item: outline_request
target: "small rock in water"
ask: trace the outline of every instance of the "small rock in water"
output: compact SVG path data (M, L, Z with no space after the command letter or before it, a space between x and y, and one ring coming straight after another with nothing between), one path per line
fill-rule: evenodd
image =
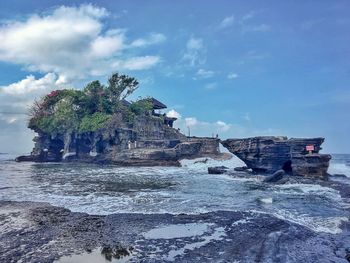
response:
M211 174L221 174L226 173L229 168L224 166L218 166L214 167L208 167L208 173Z
M243 166L241 167L236 167L235 166L234 171L245 171L249 169L247 166Z
M344 178L348 177L344 174L332 174L334 175L330 175L334 177Z
M283 179L283 178L285 174L284 170L279 170L277 171L271 175L266 177L263 181L264 182L277 182L282 179Z

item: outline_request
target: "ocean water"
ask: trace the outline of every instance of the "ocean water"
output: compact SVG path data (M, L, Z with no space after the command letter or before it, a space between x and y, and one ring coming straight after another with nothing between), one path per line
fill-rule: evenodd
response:
M243 166L242 162L237 157L224 161L215 161L210 159L205 163L197 161L205 160L184 160L181 167L128 167L104 166L89 164L73 164L51 163L44 164L26 163L17 163L13 161L14 156L0 153L0 200L48 202L53 205L62 206L77 212L85 212L91 214L131 213L171 213L175 214L184 213L201 213L221 210L250 211L257 213L267 213L305 226L315 231L333 233L337 233L341 231L339 227L342 222L348 220L349 214L347 210L349 203L341 198L336 190L318 185L306 184L297 184L275 185L263 183L256 177L238 178L227 175L207 175L207 166L224 165L230 167ZM350 155L334 155L329 170L330 174L343 174L347 177L342 177L343 183L350 183Z
M350 178L350 154L334 154L333 153L332 158L328 172L334 175L334 174L345 175L345 176Z

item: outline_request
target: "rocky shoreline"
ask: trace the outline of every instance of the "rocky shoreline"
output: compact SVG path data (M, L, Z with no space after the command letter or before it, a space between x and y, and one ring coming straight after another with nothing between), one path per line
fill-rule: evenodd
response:
M72 212L65 208L55 207L44 203L0 201L1 226L0 247L0 262L53 262L64 256L73 255L84 253L88 256L93 251L99 251L101 258L119 259L125 257L131 262L165 262L169 261L182 262L232 262L236 261L243 262L347 262L350 237L349 233L350 227L348 223L342 225L343 232L339 234L316 233L304 227L266 214L247 212L221 211L195 215L147 214L115 214L104 216L98 216ZM195 228L193 235L177 236L169 230L169 238L155 235L153 230L161 226L176 227ZM196 229L196 227L206 226L204 230Z
M334 233L318 232L307 227L266 213L247 211L219 211L195 214L158 214L120 213L105 215L93 215L85 213L74 212L62 207L53 206L47 203L6 201L0 201L0 262L41 262L46 263L57 262L87 262L93 257L94 262L126 262L185 262L322 262L350 262L350 221L343 221L339 227L341 231ZM292 184L316 184L337 190L346 203L350 200L350 185L339 182L332 179L326 181L319 178L308 178L288 175ZM244 171L235 171L228 175L234 177L250 178L255 176L262 185L264 177ZM350 209L346 208L349 216Z

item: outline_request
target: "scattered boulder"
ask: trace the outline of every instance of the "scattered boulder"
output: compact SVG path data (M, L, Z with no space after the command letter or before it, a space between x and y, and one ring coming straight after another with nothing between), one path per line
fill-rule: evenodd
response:
M348 177L344 174L333 174L330 176L334 177L341 178L346 178Z
M23 156L19 156L15 158L15 161L18 162L30 162L35 161L33 156L29 155L30 156L21 155Z
M263 182L274 183L279 181L282 180L285 174L285 171L283 170L279 170L277 171L271 175L267 176L263 181Z
M227 172L229 168L224 166L218 166L214 167L208 167L208 173L211 174L223 174Z
M240 167L235 167L234 170L235 171L241 172L245 171L249 169L247 166L244 166Z

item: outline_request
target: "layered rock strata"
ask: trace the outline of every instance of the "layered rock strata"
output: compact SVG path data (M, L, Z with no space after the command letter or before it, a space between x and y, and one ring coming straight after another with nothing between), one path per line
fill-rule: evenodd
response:
M255 172L264 173L273 173L281 169L289 174L294 175L317 178L327 178L327 171L331 157L329 154L320 154L321 145L324 141L324 138L293 138L289 139L283 136L263 136L261 137L256 137L240 139L228 139L221 142L224 147L243 161L247 166Z
M101 163L110 163L122 165L133 165L137 166L144 165L148 166L169 165L179 165L179 160L186 158L209 157L219 154L219 139L215 138L191 137L187 137L178 130L163 124L162 118L152 117L138 117L132 124L127 125L118 121L112 122L106 127L95 132L57 134L53 135L37 131L38 135L34 138L35 146L30 156L20 156L15 160L20 161L51 162L58 162L62 161L69 162L73 161Z

